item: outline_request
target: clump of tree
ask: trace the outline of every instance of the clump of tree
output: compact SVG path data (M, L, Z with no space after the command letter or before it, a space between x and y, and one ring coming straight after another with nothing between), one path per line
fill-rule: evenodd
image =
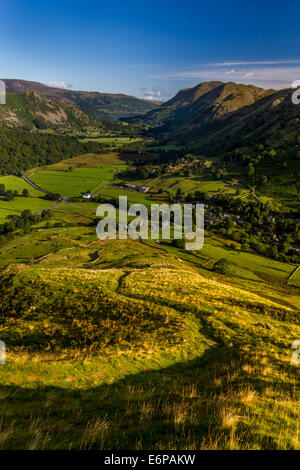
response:
M100 153L106 145L96 142L81 142L75 137L27 132L21 129L12 129L2 128L0 131L0 173L5 174L10 174L21 175L23 169L28 169L37 166L41 166L55 163L61 160L87 153Z
M20 216L14 215L10 216L10 220L1 225L0 226L0 244L3 244L9 241L14 239L17 233L21 234L26 234L31 232L31 226L45 220L49 220L51 216L51 212L49 210L45 210L40 214L33 214L28 208L22 212Z
M29 192L27 188L25 188L23 189L21 194L19 194L17 190L6 190L5 184L1 183L3 184L0 184L0 197L2 196L5 201L12 201L15 197L20 196L25 197L29 197Z
M213 270L216 272L223 274L229 274L230 272L231 263L225 258L222 258L216 262L213 267Z
M56 201L60 200L62 196L58 193L52 193L50 192L45 194L44 199L52 201Z

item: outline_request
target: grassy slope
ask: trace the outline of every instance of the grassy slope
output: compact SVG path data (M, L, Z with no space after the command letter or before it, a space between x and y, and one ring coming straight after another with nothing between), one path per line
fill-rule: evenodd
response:
M0 312L0 337L7 345L7 364L0 367L0 409L4 418L0 430L0 449L20 448L145 449L243 448L300 448L298 431L299 401L298 367L291 364L291 343L300 338L298 290L299 272L288 282L288 277L295 267L239 250L229 246L233 243L207 233L205 247L198 253L191 253L163 244L120 241L101 242L95 239L95 228L78 226L46 229L44 221L37 225L39 231L17 238L0 247L1 289ZM63 174L65 180L77 174L80 181L100 171L103 177L110 177L111 166L105 169L98 166L110 160L106 155L89 155L53 165L49 174L74 166L74 171ZM89 224L98 204L91 202L77 202L55 209L50 225L58 221ZM230 261L232 272L225 276L210 271L215 261L224 257ZM128 191L129 199L150 202L150 196ZM117 165L123 162L122 155L112 154ZM118 196L119 190L111 187L108 196ZM92 168L80 168L85 163ZM32 178L40 176L34 170Z
M297 433L299 398L297 380L298 368L290 364L290 344L300 336L299 318L295 310L269 300L265 290L271 295L274 288L264 283L265 292L256 295L247 290L228 284L229 278L217 275L207 278L189 263L156 247L130 241L95 242L93 233L83 228L53 229L38 233L34 251L28 236L10 243L10 255L19 263L26 252L37 259L33 264L8 268L1 276L1 337L5 339L8 349L8 364L0 369L2 386L2 412L5 416L0 442L3 448L300 448ZM289 288L281 297L289 300Z

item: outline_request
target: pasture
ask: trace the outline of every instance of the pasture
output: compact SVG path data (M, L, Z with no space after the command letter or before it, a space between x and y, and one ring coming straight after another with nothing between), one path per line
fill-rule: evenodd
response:
M29 193L29 195L34 197L38 197L42 195L41 192L32 187L21 178L13 175L8 175L10 176L4 176L0 177L0 184L4 184L6 190L18 191L19 194L22 194L23 189L27 189Z
M231 266L231 272L227 274L233 276L257 281L278 282L287 282L288 277L295 267L293 264L282 262L253 253L241 251L239 245L209 232L205 232L204 246L199 252L184 252L172 246L165 247L171 252L177 252L186 259L199 265L204 264L211 259L213 263L223 258L230 262ZM298 280L297 274L293 280L293 285L297 286Z
M104 165L97 168L75 168L71 171L62 171L46 170L39 173L35 173L31 175L31 178L36 184L52 193L58 193L66 196L73 197L80 196L88 191L93 192L97 192L107 184L111 180L114 178L118 171L122 171L127 166L123 165Z
M89 224L95 218L96 214L96 210L99 204L95 202L85 201L81 202L75 202L64 205L57 208L52 211L53 217L53 222L61 221L72 224L82 223Z
M246 193L244 189L236 185L232 185L221 181L215 180L206 180L199 178L177 176L173 174L165 175L155 179L152 185L150 181L150 187L154 190L161 190L173 193L180 189L185 193L192 193L198 191L205 192L210 195L220 192L228 194L234 194L236 189L239 187L241 190L241 194Z
M99 154L85 154L75 157L63 160L54 164L46 166L38 167L31 169L26 172L29 177L34 174L39 173L46 170L61 171L67 171L71 168L97 168L102 165L126 165L126 161L132 156L129 154L123 154L120 152L111 150L107 150L103 153Z
M139 138L119 137L90 137L87 137L78 139L82 142L96 142L100 143L107 144L117 147L121 147L126 144L141 141L141 139Z
M155 202L149 193L142 193L135 191L126 190L120 187L121 188L115 187L107 187L101 192L101 196L109 198L117 198L120 196L127 196L129 204L130 203L136 203L148 205Z
M6 201L0 198L0 223L8 222L9 216L13 215L17 215L17 216L21 215L22 211L29 209L34 213L46 209L56 202L44 200L40 198L24 197L17 197L11 201Z

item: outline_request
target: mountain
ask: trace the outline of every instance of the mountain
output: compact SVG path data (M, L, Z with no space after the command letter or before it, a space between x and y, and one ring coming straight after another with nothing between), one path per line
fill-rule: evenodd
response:
M26 91L25 93L19 94L8 92L6 95L6 105L0 105L0 123L12 127L24 127L30 129L44 129L53 127L56 128L64 127L75 128L86 126L99 126L99 122L95 119L84 113L74 106L68 105L62 101L55 99L49 98L35 91Z
M168 143L173 143L184 145L194 151L198 151L207 155L215 155L216 151L231 150L237 146L256 146L267 141L271 145L281 145L283 141L291 143L300 133L300 106L295 106L291 100L292 90L288 89L278 91L274 90L266 90L250 85L216 82L204 82L193 88L181 90L176 96L156 109L139 118L155 127L152 131L156 137Z
M192 126L184 125L181 129L181 138L185 139L191 147L199 149L206 149L207 154L220 150L224 151L239 147L254 147L258 144L266 144L269 146L284 146L292 144L295 138L299 137L300 129L300 106L296 106L291 102L292 91L288 89L272 92L270 92L256 101L252 104L242 107L235 112L224 115L222 119L217 118L208 120L199 120L196 125ZM173 134L172 130L169 135Z
M59 100L70 106L74 106L83 112L99 120L117 120L121 118L129 117L135 115L142 115L150 111L159 107L159 103L121 94L113 94L96 92L78 91L68 90L57 88L53 88L37 82L11 79L3 79L6 85L6 91L19 94L23 94L29 91L35 91L49 98Z
M215 119L223 119L229 115L244 107L252 104L266 96L274 93L274 90L266 90L250 85L236 84L232 82L226 83L215 81L202 83L192 88L180 90L175 97L164 103L161 107L146 114L143 119L151 122L155 124L161 124L171 122L178 124L184 127L194 126Z
M240 99L241 103L238 109L232 110L233 104L232 97L207 107L203 106L203 112L199 113L200 106L196 109L196 104L192 107L194 112L193 119L187 111L180 121L168 121L158 129L158 134L173 141L184 144L194 151L204 152L207 156L232 150L237 148L254 148L260 144L271 146L293 145L300 132L300 106L295 106L291 100L292 91L288 89L278 91L268 90L260 95L252 95L253 99L251 104L250 95L245 95Z

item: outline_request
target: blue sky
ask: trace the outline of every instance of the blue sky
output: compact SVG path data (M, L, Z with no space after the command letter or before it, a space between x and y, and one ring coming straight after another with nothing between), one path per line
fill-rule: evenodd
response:
M120 1L68 0L55 1L41 0L11 0L1 4L0 51L0 78L22 78L74 89L91 90L115 93L120 92L151 99L168 99L179 90L207 80L235 81L241 83L252 83L258 86L280 88L290 86L291 81L300 79L300 3L293 1L247 0L211 1L127 0Z

